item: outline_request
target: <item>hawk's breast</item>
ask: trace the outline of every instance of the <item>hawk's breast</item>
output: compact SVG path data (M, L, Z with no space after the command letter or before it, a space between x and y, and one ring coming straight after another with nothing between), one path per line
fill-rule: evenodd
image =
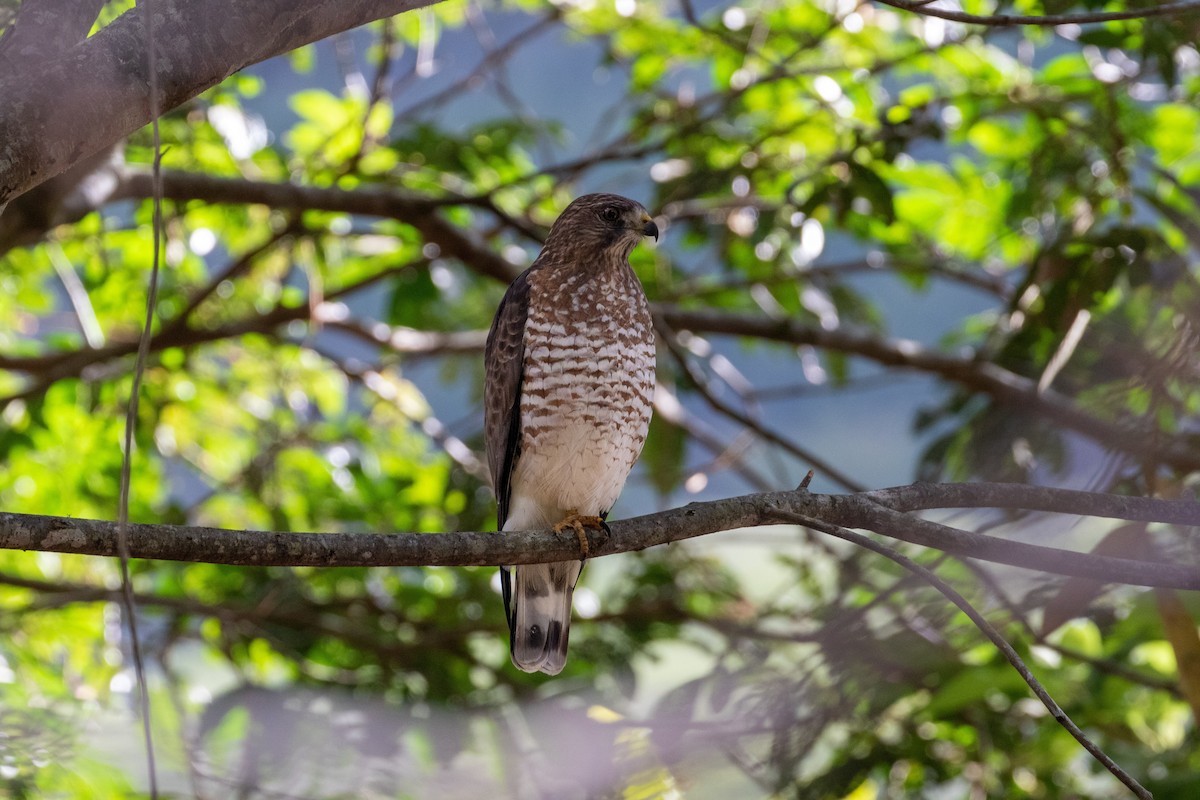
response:
M610 510L643 446L649 424L655 377L655 354L652 322L642 288L628 266L612 274L544 270L531 285L531 300L525 330L525 362L520 403L521 427L520 453L513 477L514 502L519 498L535 503L550 525L568 510L591 516Z

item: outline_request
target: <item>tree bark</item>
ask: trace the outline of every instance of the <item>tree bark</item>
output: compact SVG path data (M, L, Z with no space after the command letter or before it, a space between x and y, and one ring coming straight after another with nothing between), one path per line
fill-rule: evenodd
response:
M1158 560L1111 557L1016 541L960 530L895 510L903 507L1017 506L1023 496L1034 507L1078 515L1086 507L1092 516L1129 518L1200 527L1200 503L1131 498L1042 488L1014 487L1001 484L939 485L932 484L847 495L824 495L798 491L757 494L708 502L611 523L611 535L592 531L588 557L611 555L739 528L786 523L797 515L844 527L858 528L956 555L1057 575L1084 577L1110 583L1200 591L1200 565ZM559 561L581 556L575 532L558 535L544 531L427 533L294 533L245 531L131 523L128 533L129 555L140 558L255 566L481 566ZM109 556L118 554L117 525L111 522L0 512L0 544L1 548Z
M145 17L146 7L152 8L157 68L158 108L165 112L189 100L243 68L326 37L379 19L432 4L440 0L310 0L300 3L289 0L156 0L138 5L80 44L65 50L52 60L19 57L21 48L8 48L9 61L0 81L0 205L150 123L151 112Z
M53 59L59 52L84 41L106 0L22 0L17 11L16 20L0 40L0 65L7 71L22 63L34 63Z

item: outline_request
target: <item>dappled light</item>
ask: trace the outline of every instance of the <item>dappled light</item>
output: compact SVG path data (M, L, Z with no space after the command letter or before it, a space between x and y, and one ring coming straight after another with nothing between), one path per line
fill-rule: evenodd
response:
M0 795L16 797L377 798L1192 798L1200 781L1200 547L1200 3L598 0L332 2L22 0L0 11L0 647ZM644 355L657 361L649 435L619 497L587 526L500 532L484 423L485 347L498 306L573 199L596 191L640 203L628 266L646 293ZM526 674L512 665L500 567L576 561L585 556L561 674ZM593 416L633 338L580 341L549 327L545 347L603 350L575 408ZM555 285L549 312L604 317L612 296ZM598 263L582 244L580 275ZM510 312L514 342L529 333Z

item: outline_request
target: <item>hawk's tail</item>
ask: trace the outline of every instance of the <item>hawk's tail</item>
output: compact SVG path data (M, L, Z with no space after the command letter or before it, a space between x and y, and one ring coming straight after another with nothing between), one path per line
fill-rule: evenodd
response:
M539 671L552 675L559 674L566 661L574 586L582 566L580 560L545 564L530 564L511 568L511 579L507 570L502 571L507 614L510 627L511 656L514 664L525 672Z

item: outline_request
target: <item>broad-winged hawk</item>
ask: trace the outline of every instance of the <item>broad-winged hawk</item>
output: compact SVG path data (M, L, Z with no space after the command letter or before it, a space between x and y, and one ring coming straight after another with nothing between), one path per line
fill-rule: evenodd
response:
M498 503L500 530L575 529L586 553L584 526L601 527L642 448L648 430L655 379L655 348L652 321L644 292L627 259L642 236L659 236L657 227L641 204L613 194L590 194L574 200L556 220L535 263L512 283L500 304L486 343L485 434L488 460ZM500 567L513 664L525 671L557 674L565 665L573 592L583 561Z

